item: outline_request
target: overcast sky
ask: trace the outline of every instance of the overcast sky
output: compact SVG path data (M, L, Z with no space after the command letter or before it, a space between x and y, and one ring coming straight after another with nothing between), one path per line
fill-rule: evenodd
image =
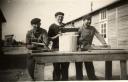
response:
M37 17L41 19L42 20L41 24L42 23L41 27L47 30L48 30L50 24L51 24L55 21L54 14L59 11L61 11L65 13L64 23L65 23L77 18L90 12L90 5L91 1L93 2L93 10L100 8L117 0L6 0L1 0L0 5L0 6L7 21L7 23L3 24L3 28L2 32L3 36L9 34L14 34L14 37L16 40L25 41L25 37L28 30L32 28L30 24L31 19ZM4 40L4 37L3 38Z

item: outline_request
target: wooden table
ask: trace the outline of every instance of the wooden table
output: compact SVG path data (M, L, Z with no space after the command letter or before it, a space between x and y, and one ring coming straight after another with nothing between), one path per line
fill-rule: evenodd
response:
M36 80L44 80L44 69L45 63L61 62L73 62L94 61L106 61L106 68L105 73L106 71L105 78L106 79L112 79L112 61L118 60L119 61L120 61L121 72L120 79L122 80L126 80L127 78L127 67L126 62L128 59L128 50L122 49L101 49L99 50L84 51L80 52L57 52L59 51L49 52L35 53L31 53L31 56L34 57L35 61L36 61L35 64L35 71L34 73Z

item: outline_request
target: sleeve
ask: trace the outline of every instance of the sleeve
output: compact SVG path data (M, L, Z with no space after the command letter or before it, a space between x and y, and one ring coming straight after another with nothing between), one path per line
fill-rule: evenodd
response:
M95 32L95 33L99 33L97 29L96 28L92 26Z
M51 37L55 36L54 35L54 28L53 23L49 28L48 32L48 36Z
M95 35L97 38L102 44L106 44L106 41L105 40L95 28Z
M47 46L49 42L48 37L47 31L45 29L43 36L43 40L46 44Z
M30 31L28 31L26 35L26 44L30 44L31 42Z
M79 37L80 36L81 30L83 28L79 28L78 33Z
M80 40L81 32L82 28L79 28L78 33L78 37L77 44L80 45Z
M29 30L26 35L26 48L27 48L31 50L31 49L35 49L34 48L31 43L31 35L30 37L31 34Z

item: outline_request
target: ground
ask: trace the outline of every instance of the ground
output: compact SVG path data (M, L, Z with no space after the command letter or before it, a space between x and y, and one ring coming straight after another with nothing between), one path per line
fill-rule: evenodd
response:
M0 70L0 80L7 81L30 81L32 80L28 73L28 70L26 69L8 69L6 70ZM96 74L100 80L104 80L104 73L105 75L104 70L105 70L104 67L104 62L94 62L95 70L96 70ZM45 78L44 76L45 80L52 80L52 74L53 68L52 64L49 64L45 66ZM114 62L115 67L114 65L113 70L113 79L118 80L119 80L120 71L119 70L119 66L118 68L119 64L118 63L120 62ZM74 63L70 63L69 72L69 78L70 82L71 80L75 80L75 65ZM84 72L83 70L84 78L85 80L89 80L88 79L86 75L86 71L85 68L83 68ZM116 64L118 65L115 65Z

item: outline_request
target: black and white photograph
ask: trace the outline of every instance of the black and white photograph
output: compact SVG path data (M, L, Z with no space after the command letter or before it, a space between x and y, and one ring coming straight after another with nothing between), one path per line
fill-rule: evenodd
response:
M29 82L40 81L79 81L77 82L84 81L127 81L128 79L128 18L128 0L0 0L0 82L20 82L25 81Z

